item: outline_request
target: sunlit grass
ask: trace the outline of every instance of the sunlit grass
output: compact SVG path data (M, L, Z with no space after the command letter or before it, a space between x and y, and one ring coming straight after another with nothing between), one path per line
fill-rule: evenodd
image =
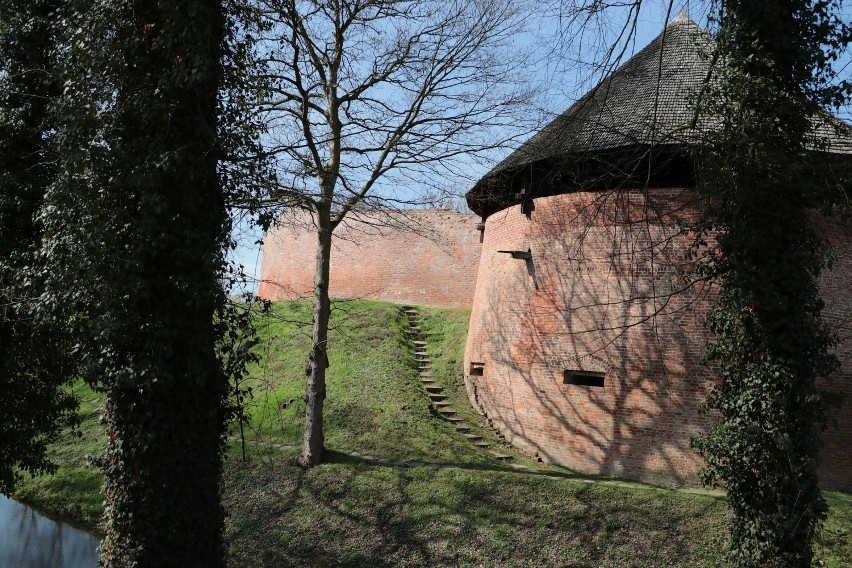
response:
M726 508L724 498L662 491L649 487L628 488L578 481L574 473L551 466L542 469L556 477L514 471L468 443L450 424L429 410L429 400L417 377L413 351L403 331L407 323L399 306L373 302L336 302L330 335L326 435L329 463L307 471L294 465L298 450L281 448L300 445L307 355L310 342L310 305L305 302L276 303L272 317L258 322L262 341L256 348L260 358L244 384L254 390L248 403L247 460L242 462L237 428L232 427L225 467L224 488L227 545L230 566L314 566L318 567L473 566L675 566L704 567L725 566ZM68 432L51 452L60 466L57 474L26 481L16 496L68 517L94 523L102 511L101 475L84 457L102 452L105 442L97 421L103 397L82 385L76 386L84 421L77 435ZM493 435L468 403L461 368L469 311L420 307L436 380L443 385L457 410L485 437ZM818 543L817 565L838 568L852 566L852 496L844 493L826 493L831 509ZM405 467L399 460L438 463L443 467ZM352 451L389 461L383 464L350 455ZM523 457L504 445L498 449Z

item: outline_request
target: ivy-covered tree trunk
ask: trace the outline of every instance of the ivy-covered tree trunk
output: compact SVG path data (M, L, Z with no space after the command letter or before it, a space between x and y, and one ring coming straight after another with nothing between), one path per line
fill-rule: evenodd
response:
M60 426L70 418L76 406L74 399L61 386L72 377L70 361L64 352L69 346L62 332L39 315L40 307L37 301L41 288L41 271L35 253L40 241L41 228L34 217L46 191L57 175L56 159L51 150L50 134L54 127L51 104L60 89L54 69L55 36L52 30L52 18L59 4L56 0L1 0L0 5L0 159L0 491L10 492L19 471L38 472L51 468L45 454L47 443L55 438Z
M64 80L62 141L63 173L42 210L49 236L44 248L50 271L49 302L68 305L67 322L75 337L85 380L106 394L103 422L109 442L101 463L105 477L106 517L100 564L105 567L214 567L223 565L222 516L219 496L227 382L214 348L222 330L213 320L226 299L221 279L228 222L217 167L219 156L217 131L224 23L220 0L96 0L79 4L68 16L68 49L63 64Z
M697 444L707 460L706 481L724 481L733 515L731 523L733 566L810 566L812 542L817 526L827 511L819 489L817 470L821 443L819 435L824 422L824 403L814 381L835 369L835 359L828 353L833 341L820 317L822 305L815 281L825 260L825 251L811 229L807 212L795 203L794 188L784 184L756 185L752 179L737 178L732 195L737 204L724 212L727 229L719 236L718 249L721 258L715 268L721 272L719 307L710 315L710 326L716 337L707 354L721 369L721 385L712 395L707 406L720 412L721 420L714 432Z
M813 152L820 144L810 135L811 125L825 120L822 109L838 92L820 82L827 77L825 54L838 47L832 26L831 4L802 1L732 0L724 3L719 16L720 81L714 88L710 111L720 120L721 128L710 140L710 151L704 155L702 181L710 202L703 223L716 234L717 248L705 268L720 284L719 305L710 315L710 327L716 338L708 348L708 358L720 367L721 383L707 403L721 418L713 433L694 442L708 463L703 473L706 482L725 484L731 509L731 565L754 567L810 566L814 534L827 509L818 485L819 435L825 420L825 404L815 381L837 369L832 335L820 316L823 305L816 282L829 254L814 226L816 208L831 204L833 183L815 165Z
M224 294L217 279L226 216L217 174L216 123L222 20L220 0L134 0L122 33L128 34L120 54L129 68L117 81L117 101L114 139L125 145L121 156L124 175L117 190L126 193L131 225L116 255L129 254L116 277L131 283L121 327L128 336L116 340L129 364L108 381L105 421L109 442L104 466L107 507L107 535L102 550L101 566L223 566L220 501L221 451L224 422L222 403L228 387L215 355L214 316Z

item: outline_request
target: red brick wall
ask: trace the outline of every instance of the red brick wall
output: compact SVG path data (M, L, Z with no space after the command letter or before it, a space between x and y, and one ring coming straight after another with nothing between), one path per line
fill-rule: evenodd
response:
M471 305L481 247L476 226L480 219L474 215L449 211L423 210L402 214L372 213L350 218L336 230L332 251L330 286L331 296L337 298L363 298L414 304L467 307ZM261 282L258 293L261 297L274 300L312 296L316 243L309 216L305 214L285 220L266 235L261 266Z
M841 363L841 372L823 385L832 392L831 399L840 405L830 411L829 427L823 438L821 477L824 484L829 487L852 489L852 232L850 228L824 220L825 231L833 251L834 260L832 270L823 274L820 282L825 302L824 316L836 331L839 340L836 351Z
M679 190L654 190L647 201L641 193L618 198L598 193L579 193L536 199L529 219L515 206L488 217L465 357L466 380L472 401L512 443L547 460L581 471L657 481L695 482L703 460L689 447L690 438L706 429L709 418L698 413L713 376L700 362L708 336L702 320L713 299L713 291L697 286L686 287L677 270L692 239L676 233L672 219L690 212L689 195ZM848 419L827 435L823 479L828 487L852 486L850 468L850 400L838 413ZM848 314L852 305L848 288L849 257L844 255L831 279L838 291L826 291L835 312ZM565 369L604 373L604 387L563 384ZM849 344L840 348L846 372L832 386L849 394ZM531 251L531 260L514 259L498 250ZM470 375L471 363L484 363L483 375Z

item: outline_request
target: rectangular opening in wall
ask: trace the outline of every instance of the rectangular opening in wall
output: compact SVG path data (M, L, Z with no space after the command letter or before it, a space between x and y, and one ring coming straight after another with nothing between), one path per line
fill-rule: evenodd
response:
M485 363L479 362L470 362L469 376L484 376L484 369Z
M574 385L598 387L604 387L604 381L605 373L599 372L579 370L565 370L564 373L563 384Z

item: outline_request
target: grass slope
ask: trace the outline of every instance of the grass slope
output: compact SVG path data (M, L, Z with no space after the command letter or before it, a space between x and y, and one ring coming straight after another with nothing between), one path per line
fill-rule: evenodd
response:
M457 463L493 463L486 453L472 451L464 438L458 435L448 422L430 412L425 392L417 379L413 349L403 332L408 323L397 306L372 302L334 302L329 343L329 368L327 372L327 398L325 406L326 448L353 451L395 460L442 461ZM252 388L253 398L246 409L251 419L247 437L250 442L297 445L301 442L304 405L305 372L310 341L311 308L308 302L276 303L271 316L259 326L261 362L252 367L247 384Z
M75 521L89 527L97 526L103 512L102 477L99 470L88 463L88 457L102 454L106 446L106 438L99 426L103 395L94 392L83 383L74 386L73 392L80 402L79 412L82 420L80 427L74 431L66 430L62 435L62 441L51 447L49 454L58 467L54 474L22 479L16 490L14 497L63 519Z
M248 407L247 461L241 461L239 442L231 440L225 471L226 538L231 567L294 566L338 567L444 566L724 566L726 507L723 498L579 481L571 472L548 466L548 476L515 471L473 447L445 421L428 409L428 400L415 372L413 351L402 332L407 323L398 306L369 302L338 302L334 307L326 408L328 464L307 471L293 464L300 438L305 365L310 329L310 308L305 302L276 303L273 315L261 324L260 362L252 368L247 382L255 394ZM70 516L90 521L100 512L99 475L81 456L100 452L104 444L96 423L101 398L82 386L77 387L86 420L79 436L70 436L53 451L61 467L56 474L27 482L17 496ZM485 436L491 435L466 401L461 372L468 311L420 307L436 380L442 384L456 407ZM852 495L829 492L830 513L819 543L818 565L838 568L852 565ZM406 467L353 457L351 451L380 458L447 464L441 467Z

